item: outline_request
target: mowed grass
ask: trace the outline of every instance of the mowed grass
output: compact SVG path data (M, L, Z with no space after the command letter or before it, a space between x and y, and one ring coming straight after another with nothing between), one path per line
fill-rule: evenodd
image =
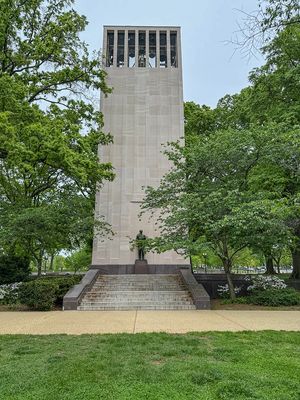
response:
M178 399L239 400L262 399L275 400L299 400L300 394L299 380L300 374L300 334L295 332L264 332L219 333L193 333L184 335L154 334L85 335L79 336L56 335L44 336L30 336L12 335L0 336L0 400L26 400L31 399L52 400L131 399L163 399L174 400Z

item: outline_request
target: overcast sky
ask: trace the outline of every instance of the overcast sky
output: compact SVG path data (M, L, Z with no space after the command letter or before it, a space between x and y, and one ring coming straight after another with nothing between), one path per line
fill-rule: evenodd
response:
M173 25L182 27L183 76L184 80L184 101L194 101L200 104L215 106L218 100L226 94L237 93L248 84L248 74L252 68L260 65L263 61L254 58L246 59L239 51L234 53L235 47L232 43L226 44L234 36L235 32L239 29L237 23L242 21L244 15L240 10L247 12L255 11L258 7L258 0L150 0L146 1L138 0L75 0L75 8L78 12L87 16L89 24L82 37L90 45L91 49L100 49L102 45L102 25Z

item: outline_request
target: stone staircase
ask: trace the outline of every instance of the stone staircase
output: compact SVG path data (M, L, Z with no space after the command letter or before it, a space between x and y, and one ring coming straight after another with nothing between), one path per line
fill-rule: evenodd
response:
M194 309L196 308L189 293L183 283L179 275L153 274L127 274L125 275L99 275L91 289L85 294L77 308L79 310L173 310Z

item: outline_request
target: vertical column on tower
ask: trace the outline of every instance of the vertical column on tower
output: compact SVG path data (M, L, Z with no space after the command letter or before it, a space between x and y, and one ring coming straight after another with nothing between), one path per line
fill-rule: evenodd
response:
M108 34L107 29L104 29L103 45L102 54L102 66L106 66L107 59L108 55L108 47L107 36Z
M170 32L169 28L166 32L167 38L167 67L171 67L171 54L170 37Z
M148 69L149 65L149 31L150 30L146 29L145 34L146 37L145 38L146 54L146 66Z
M138 63L139 57L138 53L139 47L138 49L139 43L139 37L138 33L139 33L138 29L135 29L135 67L138 67Z
M124 36L124 66L125 68L129 66L128 63L128 29L125 29Z
M113 67L117 67L117 46L118 34L118 30L115 29L114 32L114 41L113 58Z
M156 67L159 68L160 68L160 30L156 30L156 48L157 58Z

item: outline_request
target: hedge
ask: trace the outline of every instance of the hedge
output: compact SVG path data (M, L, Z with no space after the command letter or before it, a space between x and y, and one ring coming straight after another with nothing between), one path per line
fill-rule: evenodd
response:
M61 306L63 301L64 296L70 288L76 284L81 280L81 276L77 276L57 277L44 277L38 278L29 282L25 282L20 286L19 291L19 301L34 310L38 310L45 311L53 309L56 306Z
M272 306L289 306L300 305L300 293L294 289L290 288L281 289L280 290L274 289L268 289L256 291L248 297L247 296L248 303L259 305Z

